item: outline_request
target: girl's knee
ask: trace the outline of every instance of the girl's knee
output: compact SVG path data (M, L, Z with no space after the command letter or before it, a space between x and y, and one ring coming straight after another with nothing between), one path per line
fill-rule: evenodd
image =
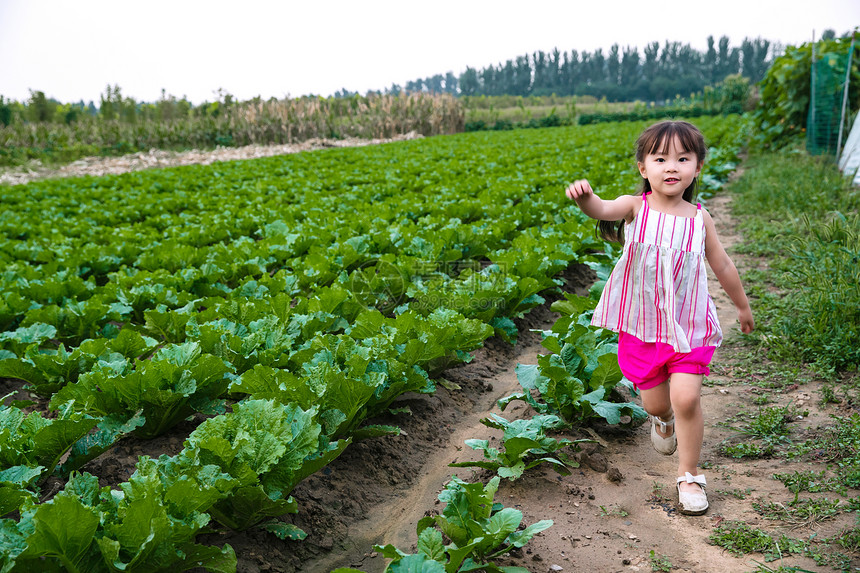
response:
M655 416L664 417L668 415L672 410L672 405L667 385L660 385L660 386L648 389L642 390L640 394L642 401L642 405L648 414Z
M668 402L663 404L657 405L652 404L650 405L643 403L643 407L648 414L652 416L656 416L662 418L667 418L672 413L673 409L671 405Z
M696 414L701 408L701 399L699 393L695 394L684 394L673 396L672 402L672 406L676 414L682 417L687 417Z

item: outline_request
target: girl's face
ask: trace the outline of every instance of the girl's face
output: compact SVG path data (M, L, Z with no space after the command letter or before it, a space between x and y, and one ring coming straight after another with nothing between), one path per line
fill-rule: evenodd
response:
M644 161L636 162L642 176L648 179L652 192L668 196L683 196L684 191L691 185L694 179L698 176L702 166L694 152L683 150L677 137L671 140L667 146L659 145L655 153L646 155Z

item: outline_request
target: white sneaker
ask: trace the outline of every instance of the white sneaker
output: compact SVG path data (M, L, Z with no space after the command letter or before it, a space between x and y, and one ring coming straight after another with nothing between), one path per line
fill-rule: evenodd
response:
M664 421L656 416L651 416L652 423L651 428L651 441L655 450L664 455L671 455L676 451L677 443L674 425L675 419L673 414L670 420ZM666 437L660 436L657 432L657 424L661 425L661 431L665 434L667 431L667 426L672 424L672 434Z
M704 475L698 475L694 476L688 472L685 472L685 476L677 477L677 485L679 497L679 512L686 515L700 515L706 512L709 506L705 490L706 480ZM687 492L680 489L681 482L692 483L696 483L701 489L697 492Z

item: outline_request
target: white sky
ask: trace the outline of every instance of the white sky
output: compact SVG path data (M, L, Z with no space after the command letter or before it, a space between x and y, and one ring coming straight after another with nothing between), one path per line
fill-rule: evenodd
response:
M860 1L856 0L685 0L545 0L541 1L399 0L145 0L0 0L0 95L20 101L28 99L31 88L63 102L98 100L108 84L121 86L122 94L143 101L156 102L163 88L169 94L188 97L195 104L216 99L215 91L220 87L242 100L259 95L265 98L315 94L327 96L342 88L363 93L452 70L457 76L468 66L478 69L536 51L607 50L613 43L640 48L651 41L680 41L704 52L707 36L729 36L731 46L739 47L745 36L798 45L830 27L840 34L860 25Z

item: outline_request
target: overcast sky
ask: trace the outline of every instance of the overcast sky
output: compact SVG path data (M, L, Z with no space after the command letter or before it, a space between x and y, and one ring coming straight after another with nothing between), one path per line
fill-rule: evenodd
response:
M528 1L412 0L241 0L0 0L0 95L23 102L33 89L64 102L98 100L108 84L120 86L123 94L141 101L157 101L162 91L197 103L214 100L219 87L240 99L332 94L342 88L363 93L452 70L457 76L469 66L477 69L535 52L607 49L613 44L641 47L652 41L680 41L704 52L708 35L729 37L731 46L738 46L746 36L797 45L829 28L841 33L860 25L860 0L721 0L717 1L609 0Z

